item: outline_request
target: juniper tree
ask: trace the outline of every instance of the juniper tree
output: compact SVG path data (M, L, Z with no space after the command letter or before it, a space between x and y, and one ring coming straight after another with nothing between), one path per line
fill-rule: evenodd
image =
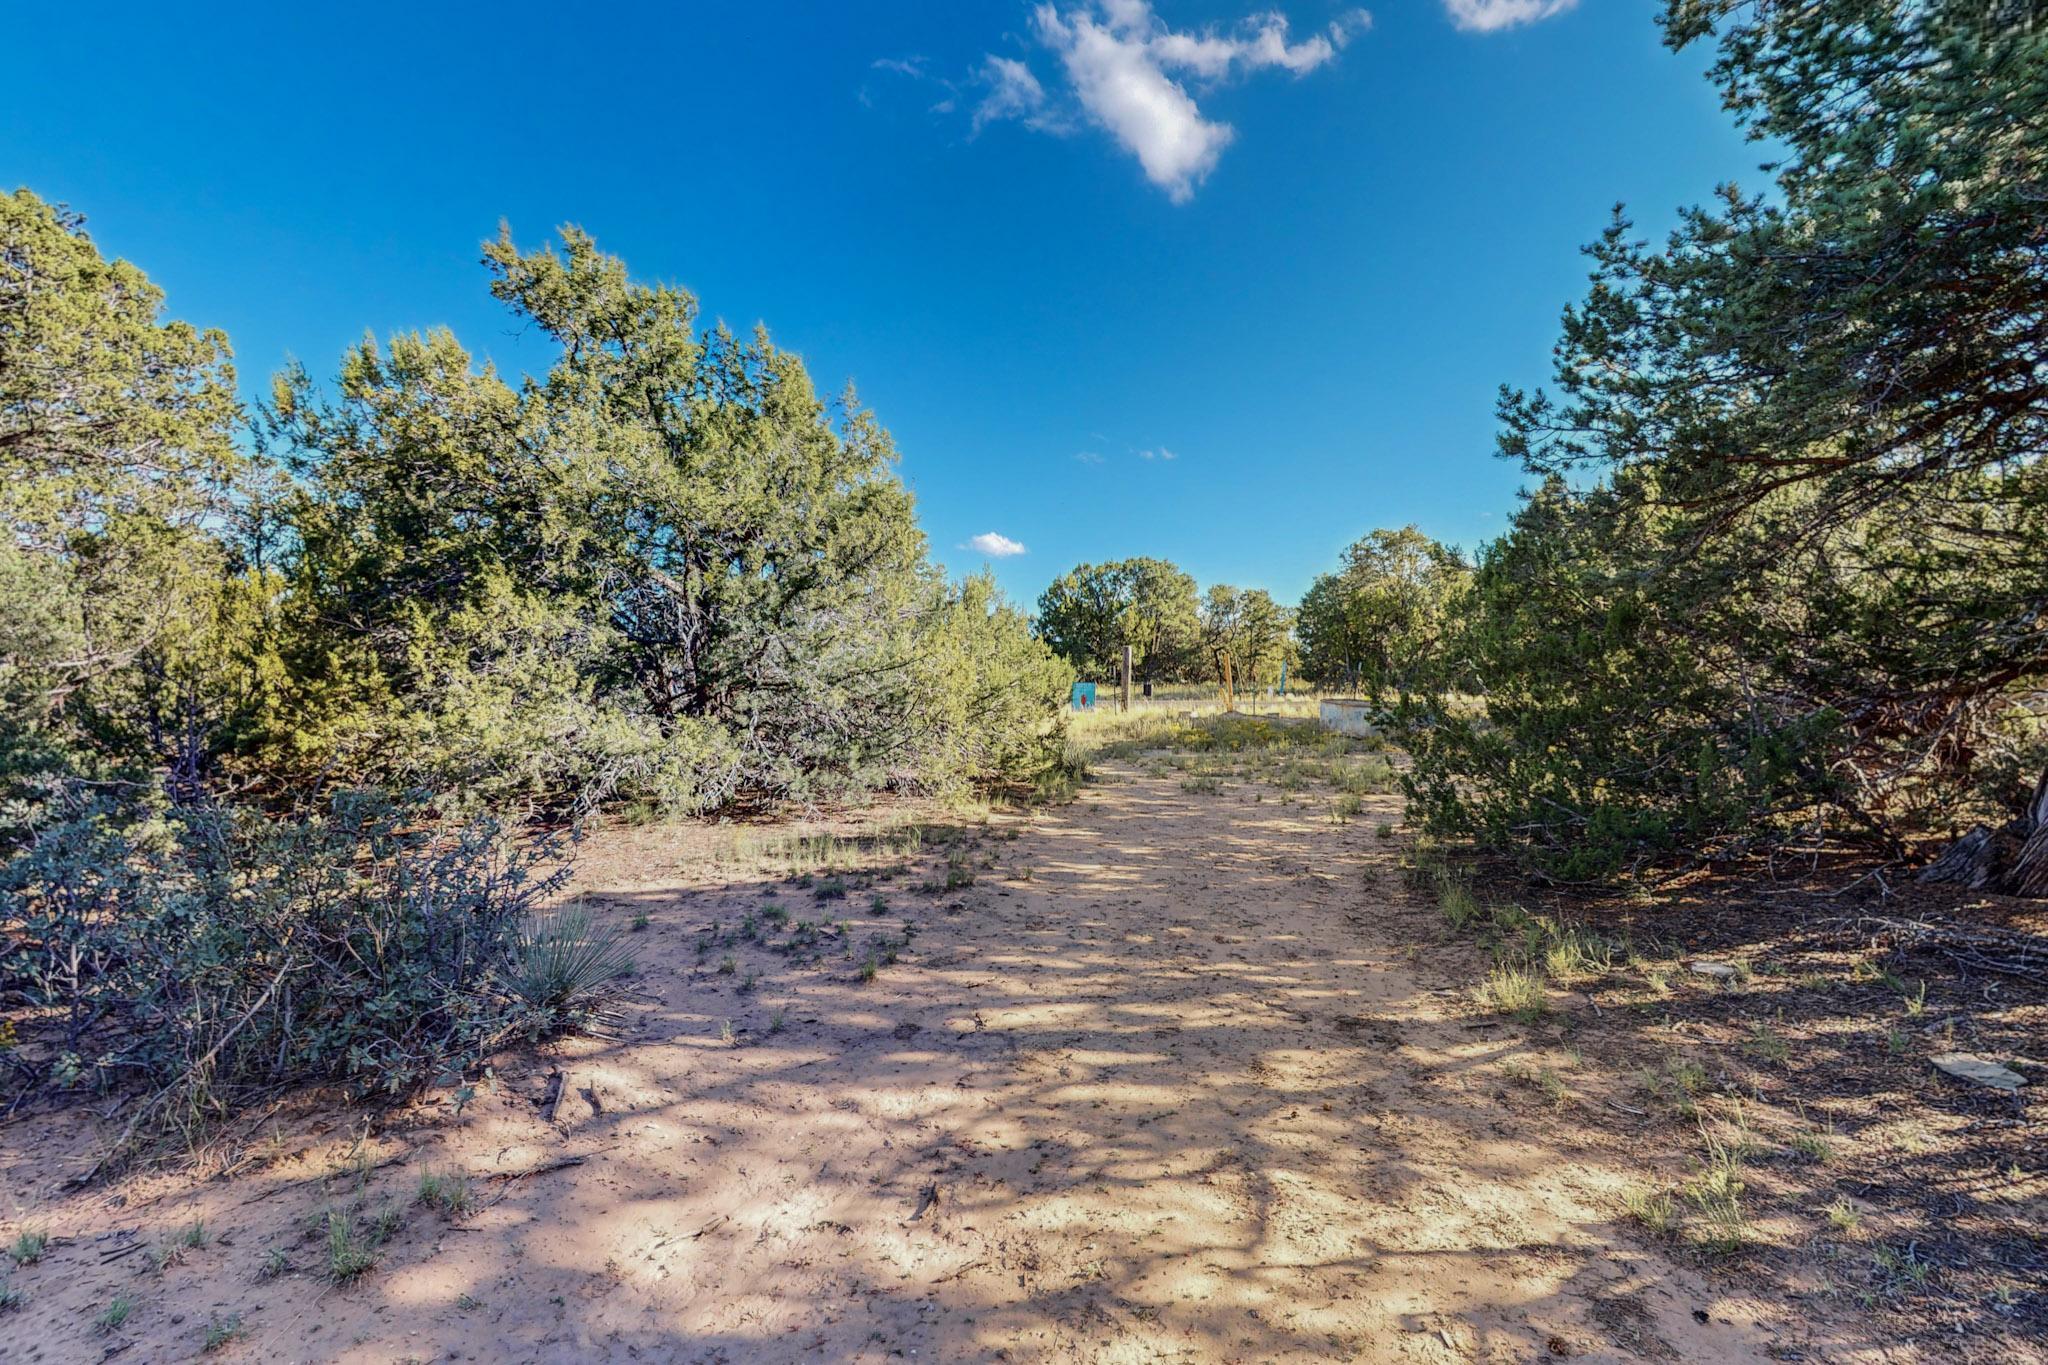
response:
M1540 601L1561 609L1551 630L1586 647L1492 650L1488 693L1514 690L1525 662L1575 673L1577 723L1518 728L1515 707L1485 745L1535 765L1577 765L1585 778L1556 791L1527 771L1504 782L1489 827L1557 843L1569 828L1647 829L1641 847L1700 851L1737 844L1795 819L1859 832L1896 851L1904 834L1975 817L1980 799L2022 809L2044 758L2039 722L2048 665L2048 468L2048 31L2019 8L1833 0L1788 5L1676 0L1662 19L1670 45L1717 44L1713 77L1748 132L1780 154L1768 194L1727 187L1653 247L1620 214L1592 249L1592 288L1564 317L1553 394L1503 393L1503 451L1539 474L1565 477L1481 573L1482 593L1525 604L1475 628L1488 638L1540 626ZM1422 776L1442 810L1465 804L1452 790L1465 750L1451 726ZM1631 527L1576 565L1546 553L1584 527ZM1686 724L1642 716L1640 690L1654 684L1688 697ZM1719 801L1724 774L1740 774L1738 800ZM1625 662L1627 677L1605 677L1601 660ZM1610 743L1635 752L1603 760Z
M1294 619L1304 676L1321 682L1350 682L1376 701L1392 688L1405 689L1420 680L1425 658L1436 649L1450 601L1465 577L1466 567L1455 551L1434 541L1412 525L1398 530L1376 529L1347 548L1338 572L1319 576L1305 595Z
M1039 598L1036 628L1041 638L1085 676L1116 677L1125 645L1131 646L1137 677L1153 680L1184 677L1202 668L1199 653L1200 624L1197 591L1193 578L1168 561L1138 557L1098 564L1082 564L1055 580Z
M696 300L680 287L639 282L573 227L557 248L522 250L504 233L484 249L494 294L555 345L547 372L514 383L475 363L451 335L408 336L351 350L332 393L287 374L267 412L268 444L288 457L302 482L291 515L299 536L288 601L298 617L288 666L303 701L280 718L295 730L289 746L366 778L546 802L626 797L691 811L750 794L807 798L850 785L979 777L1015 758L1043 762L1055 686L1043 650L983 592L950 589L932 569L888 435L850 392L835 404L819 398L801 361L758 331L698 330ZM1024 724L1020 707L997 703L963 716L931 691L970 646L1009 671L968 668L962 686L1012 688L1033 714L1026 735L953 729Z
M243 461L232 438L239 415L229 348L223 334L163 318L163 293L134 265L102 255L78 215L22 189L0 196L0 594L0 822L16 825L37 819L49 781L68 776L144 790L185 752L195 690L206 665L224 559L209 528L225 514Z

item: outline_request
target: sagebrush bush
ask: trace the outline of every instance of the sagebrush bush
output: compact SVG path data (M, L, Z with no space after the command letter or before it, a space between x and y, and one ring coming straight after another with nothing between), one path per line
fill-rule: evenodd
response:
M149 1086L163 1119L181 1127L218 1117L252 1089L299 1082L339 1083L356 1093L399 1093L472 1066L509 1038L569 1023L574 1003L559 989L537 990L530 925L569 872L562 849L551 841L516 843L490 819L446 829L425 823L421 810L379 795L346 792L304 819L284 819L218 806L177 808L150 823L122 824L108 808L86 808L45 827L0 876L0 917L14 930L0 964L0 987L29 1006L16 1058L31 1085L107 1087L134 1081Z

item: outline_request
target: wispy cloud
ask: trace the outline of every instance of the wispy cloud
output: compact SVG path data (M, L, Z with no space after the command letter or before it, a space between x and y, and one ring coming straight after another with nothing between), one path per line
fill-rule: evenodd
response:
M1005 558L1027 554L1027 547L1022 543L993 531L971 537L966 546L991 558Z
M977 134L990 122L1015 120L1042 131L1067 132L1066 122L1055 111L1041 83L1025 62L989 54L976 75L987 90L972 112L972 131Z
M1156 448L1149 448L1138 451L1139 458L1149 461L1157 460L1164 461L1172 461L1177 459L1177 454L1162 445Z
M1089 450L1077 451L1073 458L1079 462L1098 465L1102 463L1104 458L1099 452Z
M1250 15L1230 30L1174 31L1154 13L1149 0L1086 0L1079 5L1039 4L1032 14L1031 39L1053 59L1063 80L1052 92L1025 61L990 54L977 74L987 90L972 116L976 133L993 121L1014 120L1041 131L1064 133L1083 121L1104 131L1137 160L1147 178L1178 204L1188 201L1237 135L1231 125L1204 116L1189 85L1207 87L1263 70L1284 70L1299 78L1332 61L1350 38L1370 26L1369 14L1354 9L1306 39L1291 41L1287 18L1271 10ZM1542 0L1447 0L1453 4L1538 3Z
M1573 9L1578 0L1445 0L1445 5L1456 27L1468 32L1491 32L1537 22Z

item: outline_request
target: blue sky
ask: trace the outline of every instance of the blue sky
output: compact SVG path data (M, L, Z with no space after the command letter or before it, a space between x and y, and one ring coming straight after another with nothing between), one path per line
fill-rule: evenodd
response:
M993 560L1003 586L1025 602L1073 562L1143 553L1174 559L1203 581L1267 587L1290 601L1361 532L1409 522L1468 547L1500 530L1522 476L1492 449L1496 387L1544 380L1559 309L1583 289L1585 244L1620 199L1655 232L1721 180L1763 181L1695 57L1661 48L1649 0L1403 0L1387 5L1261 0L959 0L943 5L819 1L796 5L489 6L31 6L12 16L0 63L0 178L82 209L102 247L136 261L167 289L172 313L229 331L249 393L290 355L322 376L356 337L447 324L474 350L517 368L538 358L487 294L477 246L504 218L526 243L576 221L643 275L686 284L713 318L768 325L830 391L850 379L896 437L936 554L957 571L984 561L971 538L995 534L1025 549Z

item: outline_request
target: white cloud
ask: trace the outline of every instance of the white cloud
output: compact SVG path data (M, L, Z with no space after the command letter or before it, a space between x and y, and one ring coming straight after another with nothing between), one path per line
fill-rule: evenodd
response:
M1149 461L1155 460L1170 461L1177 459L1177 455L1169 449L1163 446L1155 448L1149 448L1138 451L1139 458Z
M1104 458L1099 452L1083 450L1075 453L1074 459L1080 462L1091 464L1101 464Z
M974 536L967 542L967 547L992 558L1005 558L1025 554L1028 548L1022 543L996 532L991 531Z
M1443 0L1456 28L1471 32L1491 32L1540 21L1574 8L1578 0Z
M1046 91L1025 62L989 54L977 76L989 88L972 114L972 132L979 133L988 122L1010 119L1022 120L1027 126L1049 131L1059 131L1059 120L1051 113Z
M1265 69L1281 69L1300 77L1330 62L1354 34L1370 26L1367 12L1355 9L1303 41L1290 42L1287 19L1271 10L1249 16L1230 31L1175 32L1154 14L1149 0L1085 0L1071 7L1042 2L1033 13L1032 36L1056 58L1066 83L1057 100L1023 61L990 55L979 73L990 90L974 112L974 130L998 119L1016 119L1043 131L1064 132L1071 126L1061 107L1069 101L1087 121L1104 130L1137 159L1146 177L1177 203L1187 202L1237 135L1231 125L1204 117L1186 81L1212 84ZM1568 0L1446 0L1453 4L1572 3Z

